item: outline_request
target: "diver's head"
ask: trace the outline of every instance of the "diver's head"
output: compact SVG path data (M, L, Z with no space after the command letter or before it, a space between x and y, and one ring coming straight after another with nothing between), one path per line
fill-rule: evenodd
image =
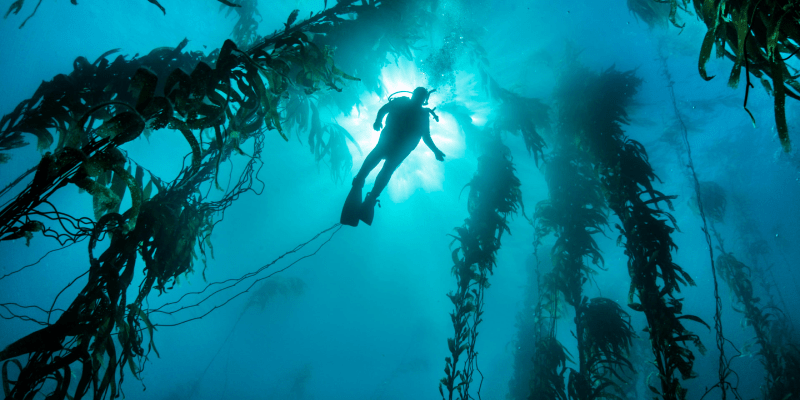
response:
M423 87L417 87L412 94L411 101L421 106L427 103L427 101L429 94L428 90Z

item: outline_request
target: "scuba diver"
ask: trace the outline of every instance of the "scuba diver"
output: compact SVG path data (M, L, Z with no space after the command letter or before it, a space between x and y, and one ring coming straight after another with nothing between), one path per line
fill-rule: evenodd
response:
M421 138L433 152L437 160L444 161L445 154L436 147L430 136L429 116L433 116L438 123L438 117L433 110L424 107L431 92L420 86L413 91L411 98L405 97L393 98L394 94L389 97L389 102L379 110L373 129L381 132L378 143L365 159L360 170L353 180L352 188L346 199L339 222L345 225L357 226L360 220L371 226L374 216L374 208L379 196L388 183L393 173L410 153L416 148ZM361 200L365 179L381 160L386 160L374 183L372 191L368 192L363 202ZM383 119L386 115L386 127L381 131Z

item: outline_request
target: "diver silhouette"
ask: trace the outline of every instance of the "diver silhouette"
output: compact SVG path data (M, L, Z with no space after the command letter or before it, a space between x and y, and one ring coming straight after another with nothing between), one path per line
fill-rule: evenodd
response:
M348 195L343 208L340 221L344 225L357 226L360 220L371 226L374 216L374 208L379 196L388 184L393 173L405 159L419 144L420 138L432 150L437 160L444 161L445 154L438 149L431 139L429 121L431 115L438 123L438 117L433 110L424 107L431 92L421 86L413 91L411 98L405 97L393 98L394 94L389 97L389 102L380 109L372 128L376 131L381 131L378 143L365 159L361 168L353 180L351 191ZM382 160L386 160L374 183L372 191L368 192L363 202L361 201L362 191L367 176ZM383 117L386 117L386 125L381 132Z

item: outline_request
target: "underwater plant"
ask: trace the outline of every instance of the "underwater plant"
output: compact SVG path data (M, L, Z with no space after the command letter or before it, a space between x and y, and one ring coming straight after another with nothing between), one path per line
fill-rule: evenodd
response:
M507 219L522 206L521 199L520 182L516 175L509 149L497 138L486 146L484 154L479 158L478 169L474 177L465 187L469 187L468 206L469 215L463 226L455 229L454 242L458 245L452 252L453 267L452 272L457 282L457 289L447 294L454 306L450 315L454 330L454 337L446 339L451 356L445 358L445 377L440 380L439 391L443 399L456 399L465 400L470 398L469 390L473 380L473 374L477 368L477 352L475 348L479 325L482 321L485 289L489 287L488 277L496 265L496 254L500 247L502 235L508 231ZM464 351L466 359L460 363Z
M616 242L621 245L624 239L625 253L628 257L628 269L632 280L629 292L629 307L645 315L661 388L650 385L649 389L664 399L685 399L686 392L676 374L687 380L697 375L693 371L694 355L685 342L693 342L702 352L706 351L697 335L687 330L682 321L689 320L706 324L695 315L683 314L681 299L674 296L683 284L695 285L689 274L673 262L671 253L677 248L670 235L676 230L674 218L667 212L656 207L662 202L671 208L671 201L676 196L668 196L656 190L651 183L656 177L643 145L625 136L621 126L628 121L626 109L642 81L631 72L619 72L612 68L596 74L574 60L562 73L554 95L559 107L562 132L569 134L572 141L587 154L602 188L608 206L622 222L615 227L621 232ZM576 60L568 52L567 59Z
M254 292L249 298L230 330L224 341L220 345L216 352L190 389L186 391L188 398L194 398L202 380L214 362L230 340L247 311L258 306L259 312L263 313L265 309L277 295L281 295L286 298L302 295L306 289L306 284L302 279L294 277L283 279L277 276L277 278L264 281Z
M605 270L603 257L593 235L602 232L607 223L606 208L601 187L587 155L574 144L569 133L563 131L556 139L553 152L548 155L544 164L545 178L551 198L538 203L536 213L536 235L553 233L557 238L551 252L554 267L548 278L552 283L547 289L558 291L566 303L574 309L575 335L577 342L577 369L568 368L566 392L558 395L581 400L611 398L623 394L624 373L633 369L627 357L634 334L628 314L612 301L602 298L590 299L583 295L583 285L597 274L596 269ZM558 125L562 130L571 126L561 118L570 116L569 112L559 113ZM558 371L536 371L552 378ZM554 359L534 368L541 369L545 365L557 365ZM555 340L555 324L550 331L551 341ZM556 387L550 382L548 391L552 393ZM535 398L538 394L531 391L531 397ZM547 381L543 376L539 381Z
M727 340L724 335L724 331L722 323L722 301L720 295L710 230L716 232L714 228L714 222L722 222L726 207L726 201L724 189L716 183L710 182L701 182L698 177L692 154L692 147L689 140L688 129L676 99L673 80L669 70L666 56L659 49L659 56L662 66L662 74L666 80L676 121L676 127L681 139L681 150L686 152L686 156L689 179L693 186L694 192L690 205L701 219L704 238L708 247L709 260L713 282L713 294L715 301L714 324L716 340L716 346L719 353L718 364L718 383L711 388L720 388L722 400L727 399L727 392L730 388L736 398L740 397L736 386L728 382L728 377L736 372L730 368L731 362L725 354L725 345Z
M230 5L223 3L220 7L219 11L224 12L227 18L232 12L236 12L238 18L231 32L230 37L236 44L242 48L248 48L253 45L261 38L257 32L259 24L259 20L263 19L258 8L258 0L231 0Z
M671 8L669 4L658 2L651 0L627 0L627 7L632 14L643 21L652 28L656 27L665 28L668 26L670 19Z
M741 308L733 307L734 311L743 314L743 323L752 327L756 336L756 340L760 348L758 352L766 372L766 383L762 388L764 399L773 400L790 398L795 394L800 392L800 354L796 343L792 342L785 314L775 306L769 305L761 305L761 299L755 295L751 279L751 273L752 269L740 261L731 253L725 251L721 236L717 234L718 243L721 254L717 257L718 271L721 278L727 283L730 288L734 299Z
M705 215L709 217L713 223L722 223L724 217L727 204L724 188L718 184L712 181L700 182L703 208ZM696 194L694 194L690 201L690 205L693 211L699 214L699 208Z
M320 45L336 47L337 65L359 77L367 90L383 96L379 71L393 59L397 60L401 58L412 60L415 43L424 37L433 18L429 11L435 0L384 0L380 1L368 0L350 6L351 12L360 16L355 19L335 18L330 25L319 25L309 30L320 35L313 40ZM353 104L357 104L357 99L348 97L346 100L351 107L339 107L349 112ZM358 93L352 92L348 96L357 97Z
M16 341L0 352L6 399L29 398L55 384L48 399L84 398L91 390L94 399L119 396L126 366L137 379L151 350L158 354L153 341L154 327L143 304L153 288L164 293L180 278L193 272L196 247L205 258L206 246L211 247L210 235L222 212L244 193L255 190L265 129L275 129L283 136L277 104L289 86L301 87L310 94L324 86L336 90L342 79L355 79L335 68L330 51L311 44L304 32L287 30L263 41L257 49L244 53L230 40L205 63L196 56L182 56L181 48L154 51L151 56L132 61L119 57L111 64L103 56L93 65L79 58L69 79L62 75L42 84L33 99L22 103L0 121L3 136L53 129L60 135L55 152L46 154L36 168L33 181L0 212L0 238L7 240L28 236L33 231L47 231L49 223L30 219L35 216L61 225L72 242L89 239L90 265L87 285L55 322ZM138 168L135 176L130 173L134 164L118 147L141 136L146 131L168 128L180 131L191 146L190 164L183 166L177 178L169 182L151 175L149 184L143 187L144 169ZM70 182L93 195L97 222L74 223L81 220L59 212L47 199ZM200 189L201 185L220 187L217 176L220 162L242 152L240 145L252 139L254 147L240 178L216 200L210 200ZM133 300L126 297L138 257L144 262L145 276ZM132 208L120 214L118 205L126 186L132 198ZM108 248L97 258L93 251L103 236L111 239ZM318 22L347 7L343 4L315 17ZM9 364L19 369L17 378L12 381L7 374ZM214 131L214 140L203 143L203 130ZM170 65L175 62L187 62L191 73ZM73 368L80 371L77 385L71 385ZM37 210L43 203L55 209L52 213ZM146 330L151 339L145 350L143 334ZM25 365L16 358L28 355Z
M538 330L542 325L536 322L538 314L536 309L538 297L539 275L539 259L535 261L526 263L527 280L525 287L525 294L523 305L516 315L515 329L517 329L516 340L512 341L514 348L514 372L508 384L508 390L505 398L511 400L522 399L527 399L530 389L529 381L534 368L532 360L535 355L535 342L529 339L540 336Z
M6 20L10 14L18 15L24 5L25 0L15 0L9 7L4 17ZM28 20L35 15L41 5L43 0L38 0L37 4L32 12L22 23L19 27L20 29L24 27ZM228 0L215 0L222 4L222 7L240 7L240 5ZM166 15L166 9L156 0L146 0L157 7ZM70 0L71 4L78 5L77 0Z
M333 180L337 183L344 183L346 175L353 169L353 158L347 145L348 141L363 155L359 145L349 132L335 121L323 123L320 115L318 98L291 90L289 96L285 103L283 115L287 129L293 130L300 140L300 134L308 132L307 143L317 163L327 159L329 163Z
M531 387L529 399L536 400L567 400L565 377L567 369L566 364L569 359L567 351L561 343L552 335L548 335L537 339L535 346L535 354L532 360L535 366L534 373L531 380Z
M700 75L706 82L715 76L709 76L705 67L715 46L717 58L725 57L734 62L727 84L735 89L738 85L743 67L745 71L746 84L743 106L755 126L755 119L747 108L749 90L755 86L751 82L750 74L759 79L767 92L773 96L776 129L784 151L789 152L791 147L785 109L786 96L800 101L800 84L797 80L797 70L787 62L800 51L797 44L800 39L800 21L800 3L772 0L748 0L731 3L723 0L668 0L670 7L670 20L674 26L682 28L676 16L678 8L688 13L694 12L708 27L700 49L698 67ZM652 0L656 3L665 3L658 0Z

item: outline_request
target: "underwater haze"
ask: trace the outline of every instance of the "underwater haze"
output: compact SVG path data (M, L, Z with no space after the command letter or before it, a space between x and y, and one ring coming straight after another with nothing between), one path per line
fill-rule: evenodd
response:
M794 1L654 0L107 0L6 0L7 13L0 23L0 287L0 358L5 399L510 399L800 399L800 336L795 326L800 306L800 156L796 146L800 124L800 3Z

